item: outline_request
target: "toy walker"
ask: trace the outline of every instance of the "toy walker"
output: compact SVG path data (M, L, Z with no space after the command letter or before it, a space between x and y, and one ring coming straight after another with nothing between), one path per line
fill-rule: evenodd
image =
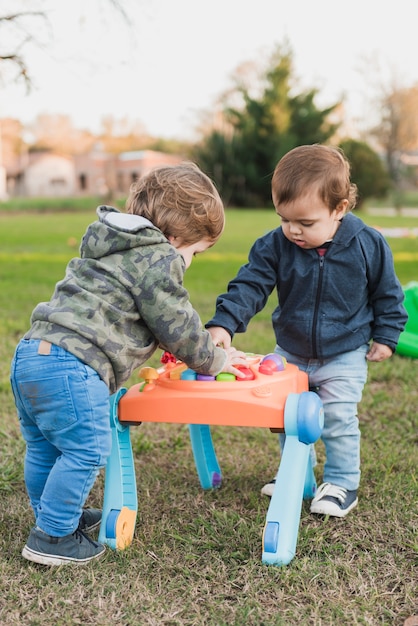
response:
M148 422L164 422L189 424L190 438L198 477L203 490L221 486L222 475L211 438L210 425L268 428L274 433L285 432L286 438L274 491L267 513L262 542L262 563L280 566L289 564L295 554L303 498L311 498L315 495L316 483L310 459L310 447L320 436L323 426L323 413L322 404L317 394L308 390L308 375L277 354L262 355L247 355L248 368L239 367L246 376L242 379L222 372L216 378L198 375L181 362L174 360L165 354L165 365L159 369L146 367L139 371L143 382L113 394L111 401L112 451L106 467L103 512L99 541L119 551L127 548L132 542L138 508L135 472L130 437L130 426Z

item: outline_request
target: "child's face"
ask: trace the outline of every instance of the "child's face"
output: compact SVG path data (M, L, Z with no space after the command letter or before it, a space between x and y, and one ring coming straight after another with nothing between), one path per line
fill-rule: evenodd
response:
M339 226L348 204L348 200L343 200L338 207L331 212L321 199L317 193L309 193L291 202L276 208L276 212L282 220L282 230L287 239L301 248L308 249L312 249L322 245L325 242L333 238Z
M203 252L213 245L214 242L204 239L192 244L188 244L186 245L182 244L176 245L175 240L171 241L171 242L177 250L183 257L186 265L186 269L190 266L194 256L198 254Z

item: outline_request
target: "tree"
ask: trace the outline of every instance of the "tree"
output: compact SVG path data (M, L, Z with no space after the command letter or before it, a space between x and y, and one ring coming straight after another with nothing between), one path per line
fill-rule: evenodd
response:
M41 11L36 11L18 10L11 13L0 15L0 78L4 83L11 82L24 82L28 90L31 85L31 79L25 55L25 49L29 43L36 41L41 44L42 38L40 32L47 23L46 15ZM31 31L35 33L31 35Z
M51 40L52 34L47 11L41 11L27 10L25 0L15 0L14 12L0 14L0 80L3 84L14 82L24 82L29 91L32 86L32 76L29 58L30 45L45 46ZM121 17L128 28L130 24L129 19L124 7L126 0L105 0L109 7ZM20 2L21 8L17 8Z
M0 8L0 87L13 83L25 85L27 92L34 87L32 71L31 53L35 46L47 50L53 39L53 33L48 17L48 13L46 0L38 0L37 4L40 10L27 9L35 3L26 0L13 0L13 10L8 12L4 8ZM51 149L70 154L75 154L88 151L97 139L88 132L75 130L69 118L62 115L42 115L28 129L32 136L31 147L37 149ZM11 141L6 131L10 126L10 120L4 120L0 127L0 166L4 162L9 165L18 158L20 154L27 152L28 147L22 136L22 129L20 125L20 141ZM108 10L107 21L116 13L122 18L126 27L130 28L129 19L124 7L128 0L95 0L97 5L97 13L102 19L105 6ZM15 151L11 154L12 146Z
M366 199L371 197L378 198L385 197L390 189L391 183L387 169L377 153L367 144L363 142L351 139L346 139L340 143L340 147L343 151L351 164L351 179L357 186L359 195L358 199L357 208L359 208Z
M386 63L382 64L376 59L365 59L365 68L366 84L369 90L369 110L374 111L376 120L363 135L383 153L390 178L395 208L400 209L402 204L402 195L410 174L409 168L405 164L405 153L418 151L418 83L409 84L402 74L402 70ZM369 70L373 65L373 72Z
M316 89L295 94L292 59L292 52L287 44L275 50L265 71L259 75L257 81L247 82L240 71L238 82L225 99L221 126L206 133L194 151L194 157L205 170L212 175L226 202L241 206L264 206L271 203L271 175L277 162L287 151L298 145L310 143L327 143L338 127L327 120L338 104L322 110L315 106Z
M377 138L384 151L394 193L395 208L400 209L402 202L402 193L407 177L407 168L403 165L402 155L406 152L418 150L418 118L417 114L418 98L418 85L408 88L399 88L394 85L389 89L381 94L380 105L381 118L379 124L372 130L372 134Z
M34 122L26 127L30 134L32 139L31 144L31 149L40 150L51 150L63 154L72 155L84 153L90 150L97 139L88 131L75 129L69 116L61 114L41 114L36 117Z

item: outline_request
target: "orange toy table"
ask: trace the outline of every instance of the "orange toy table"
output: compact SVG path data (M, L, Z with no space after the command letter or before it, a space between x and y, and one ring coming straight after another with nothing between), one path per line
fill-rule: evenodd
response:
M140 372L143 382L133 386L129 390L123 389L113 396L111 404L112 450L106 469L104 505L99 540L115 549L124 549L132 542L137 512L136 481L129 429L144 422L188 423L196 469L202 489L218 488L222 480L221 470L214 450L210 429L211 425L254 427L262 427L286 434L286 442L282 453L274 492L268 509L263 536L263 563L277 565L287 565L295 554L302 502L303 498L313 497L316 485L309 454L310 447L320 436L323 425L323 411L319 397L308 389L308 376L276 354L264 355L248 355L249 367L244 369L245 379L236 379L228 374L221 374L215 379L199 376L180 362L169 362L161 369L143 368Z

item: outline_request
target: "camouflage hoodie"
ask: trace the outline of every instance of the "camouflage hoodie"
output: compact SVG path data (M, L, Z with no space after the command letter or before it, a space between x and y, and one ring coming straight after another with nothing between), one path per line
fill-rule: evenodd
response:
M185 268L184 260L159 229L143 217L122 213L108 205L97 208L98 220L89 226L81 242L80 257L69 261L64 279L58 283L50 301L38 304L31 315L31 328L25 336L26 339L43 339L62 347L96 370L113 393L129 378L134 369L140 366L160 347L171 352L191 368L201 373L215 375L222 370L226 362L225 350L214 346L208 331L204 329L198 315L189 301L189 294L182 284Z

